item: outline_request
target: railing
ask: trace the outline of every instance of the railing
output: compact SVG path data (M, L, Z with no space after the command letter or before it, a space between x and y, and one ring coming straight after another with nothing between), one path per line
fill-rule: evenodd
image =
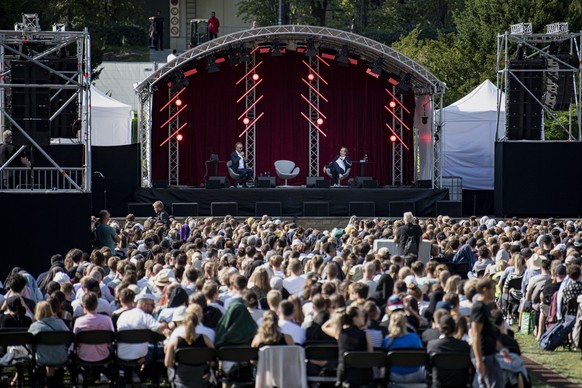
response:
M0 191L22 192L39 191L65 191L82 192L84 168L80 167L61 167L61 169L53 167L5 167L0 173Z

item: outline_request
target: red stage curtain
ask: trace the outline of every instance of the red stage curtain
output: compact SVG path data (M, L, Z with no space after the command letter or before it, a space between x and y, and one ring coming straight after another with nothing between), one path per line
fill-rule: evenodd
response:
M342 67L330 59L331 68L320 64L320 74L329 84L320 82L320 93L330 101L320 100L320 109L327 118L321 128L327 136L320 135L320 171L337 154L342 146L348 147L352 160L360 160L366 152L370 162L364 175L375 177L382 185L392 183L392 146L389 140L389 132L385 125L391 117L384 107L390 99L384 89L390 86L385 75L378 79L366 74L367 67L364 63ZM197 65L198 73L189 77L190 84L180 97L187 107L180 117L180 124L189 123L181 132L184 138L179 147L179 184L191 186L203 185L205 175L214 175L211 163L205 170L205 164L211 153L217 153L221 161L227 161L236 141L246 142L244 137L238 138L245 126L237 118L245 110L244 101L235 103L244 93L244 82L234 85L245 73L244 63L232 68L226 61L220 64L221 72L206 74L206 60L202 58ZM263 81L256 89L257 97L264 96L256 107L257 116L264 111L264 116L258 121L256 131L256 175L269 171L275 177L274 161L281 159L293 160L301 169L301 174L289 184L304 184L309 171L309 143L308 124L301 112L308 113L308 104L301 98L301 94L308 96L308 88L301 79L307 79L308 69L301 61L308 59L302 54L289 51L280 57L272 57L268 54L257 54L257 62L264 61L256 70ZM153 181L168 181L168 145L160 146L168 135L167 125L160 128L169 117L167 108L160 112L160 108L169 100L166 82L160 82L154 96L152 144ZM405 183L413 180L412 131L405 130L405 141L411 151L405 151L404 170ZM412 93L406 99L408 110L414 112ZM354 164L350 177L359 176L359 165ZM227 175L225 163L220 163L219 175ZM411 128L412 116L406 115L405 121Z

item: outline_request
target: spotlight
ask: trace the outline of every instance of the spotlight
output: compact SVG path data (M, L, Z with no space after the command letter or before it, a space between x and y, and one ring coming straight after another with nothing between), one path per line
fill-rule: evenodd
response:
M320 127L324 122L325 121L321 118L318 118L316 122Z
M395 142L397 139L395 135L391 135L389 139L390 139L391 142Z
M428 117L426 116L422 116L421 121L423 122L421 123L426 125L428 122Z
M411 84L411 79L412 75L410 73L406 73L402 78L397 88L402 94L406 94L409 90L412 85Z
M183 103L181 99L176 99L175 101L175 105L179 107L182 106L182 102Z
M176 137L177 141L181 141L183 140L183 136L182 134L178 134Z
M250 121L251 120L247 117L246 116L243 120L243 124L246 125L248 125Z
M187 79L182 71L178 71L178 72L171 75L169 79L168 86L171 90L173 92L177 92L183 88L189 85L189 80Z
M255 72L252 76L252 78L254 81L258 81L260 78L260 76L256 73Z
M307 46L307 48L305 54L308 57L314 57L317 55L317 51L315 47L314 39L312 38L308 38L306 42Z
M249 62L250 60L250 56L248 50L244 44L241 44L239 50L239 54L238 54L240 63L241 62Z
M313 81L315 78L314 74L311 73L307 75L309 76L307 77L309 81Z
M230 48L229 51L228 55L229 61L231 66L235 66L239 64L240 62L239 51L234 48Z
M216 62L216 58L215 54L211 54L208 58L207 61L208 61L207 65L207 69L208 73L214 73L220 71L220 69Z
M370 69L370 72L378 76L380 76L382 72L383 60L382 58L378 58L374 63Z
M335 58L340 65L344 66L348 66L349 60L349 52L348 47L347 45L343 45L338 53Z
M282 47L281 49L282 44L279 39L274 39L271 44L271 50L270 48L271 56L277 57L282 56Z
M392 109L396 108L397 104L394 100L393 100L389 102L389 107Z

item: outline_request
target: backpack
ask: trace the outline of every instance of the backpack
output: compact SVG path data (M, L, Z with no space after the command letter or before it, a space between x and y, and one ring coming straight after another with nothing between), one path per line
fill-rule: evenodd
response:
M410 254L414 254L417 255L418 253L418 245L414 236L413 235L409 235L408 232L412 232L412 228L408 228L408 230L406 233L407 237L402 246L402 251L404 255Z
M555 350L558 346L562 344L572 330L574 326L575 322L575 316L571 315L566 315L563 320L555 324L549 329L544 333L540 339L538 344L541 350L551 351Z
M558 292L555 292L552 296L551 298L549 310L547 319L547 323L550 324L557 322L557 302Z

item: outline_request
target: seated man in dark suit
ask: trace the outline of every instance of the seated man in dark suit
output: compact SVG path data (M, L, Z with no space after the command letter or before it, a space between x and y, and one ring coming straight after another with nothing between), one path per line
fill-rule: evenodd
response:
M243 144L238 141L235 145L235 151L232 152L230 158L231 164L231 168L235 173L239 175L237 182L237 186L239 186L243 183L253 178L253 170L247 167L247 160L244 156L243 148Z
M431 356L435 354L444 354L453 352L470 354L470 347L467 342L452 337L456 327L455 320L449 315L443 315L439 321L439 328L443 338L441 338L429 341L427 347L427 353ZM470 372L468 368L460 369L433 368L433 387L455 387L466 386L469 380Z
M331 163L327 165L327 168L330 172L332 176L332 183L335 187L339 185L339 177L347 172L347 170L351 168L352 162L348 154L348 150L346 147L342 147L339 154L334 159Z

